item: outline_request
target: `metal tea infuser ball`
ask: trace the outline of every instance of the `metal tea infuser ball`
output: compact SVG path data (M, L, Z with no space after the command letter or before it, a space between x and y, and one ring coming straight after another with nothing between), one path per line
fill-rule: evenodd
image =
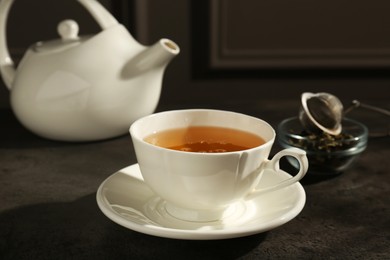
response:
M343 115L343 106L340 100L335 96L331 94L323 92L319 93L304 92L301 97L302 106L299 115L299 119L304 128L309 132L313 133L317 133L321 131L333 135L337 135L341 133L342 128L341 123Z

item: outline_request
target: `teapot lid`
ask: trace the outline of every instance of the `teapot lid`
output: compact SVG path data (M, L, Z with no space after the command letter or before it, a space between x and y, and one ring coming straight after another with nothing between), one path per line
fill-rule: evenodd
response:
M72 20L64 20L58 24L57 30L59 35L61 36L61 39L58 39L45 42L39 42L34 45L32 49L36 52L42 53L45 52L60 52L73 47L77 46L91 37L78 37L79 27L76 21Z

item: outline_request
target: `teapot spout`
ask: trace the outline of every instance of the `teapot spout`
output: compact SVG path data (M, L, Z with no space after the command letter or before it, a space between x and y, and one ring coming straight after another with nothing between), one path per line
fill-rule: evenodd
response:
M122 71L122 78L130 78L144 73L145 72L156 69L164 69L175 56L179 54L180 50L179 46L174 42L168 39L163 38L151 46L146 48L135 56L130 59L124 67Z

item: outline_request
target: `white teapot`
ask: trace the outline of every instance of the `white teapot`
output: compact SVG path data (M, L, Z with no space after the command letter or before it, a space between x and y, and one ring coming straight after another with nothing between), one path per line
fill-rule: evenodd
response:
M23 125L37 135L50 139L68 141L89 141L110 138L127 133L132 122L141 117L153 113L159 101L164 70L172 58L180 52L179 48L172 40L162 39L153 45L146 47L137 42L121 24L98 2L94 0L78 0L94 17L102 29L97 35L78 37L78 24L72 20L66 20L59 23L58 32L62 38L46 42L38 42L30 47L16 69L8 51L6 39L6 23L9 10L14 0L0 0L0 69L3 80L10 91L11 105L16 116Z

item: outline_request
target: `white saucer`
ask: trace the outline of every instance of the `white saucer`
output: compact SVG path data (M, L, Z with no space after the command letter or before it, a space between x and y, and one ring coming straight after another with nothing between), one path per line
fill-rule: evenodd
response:
M97 192L97 202L100 209L110 219L118 224L135 231L156 236L179 239L204 240L234 238L264 232L284 224L292 219L300 213L304 206L306 198L304 190L299 182L286 188L262 195L237 203L230 208L230 212L222 220L211 222L190 222L177 219L167 213L164 206L166 202L159 198L144 182L137 163L114 173L101 184ZM259 187L269 185L292 176L284 172L265 171Z

